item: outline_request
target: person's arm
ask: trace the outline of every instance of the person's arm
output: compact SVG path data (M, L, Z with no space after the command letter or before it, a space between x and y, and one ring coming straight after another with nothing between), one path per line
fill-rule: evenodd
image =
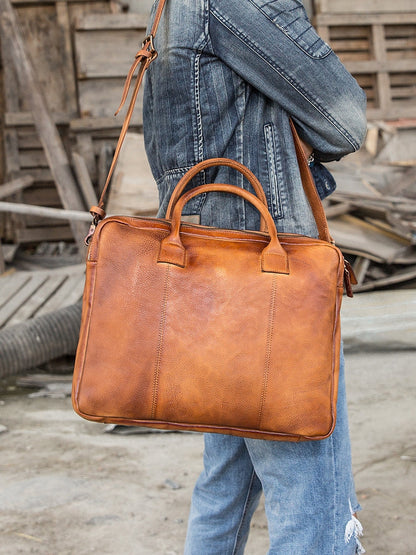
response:
M209 34L215 54L250 84L283 107L294 120L301 139L312 147L317 160L326 161L334 160L359 149L364 139L366 128L365 108L366 104L365 94L328 45L316 34L307 17L302 4L299 0L277 0L266 2L258 0L210 0L209 25Z

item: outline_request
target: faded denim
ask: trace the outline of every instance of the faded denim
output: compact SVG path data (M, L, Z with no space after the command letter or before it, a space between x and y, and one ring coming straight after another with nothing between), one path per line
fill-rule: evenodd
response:
M198 162L211 157L228 157L243 163L253 171L264 187L270 211L279 230L316 236L316 227L302 187L289 124L289 116L294 120L300 136L314 148L316 163L312 169L317 189L322 199L333 191L335 184L331 175L320 163L337 159L360 148L365 132L365 95L331 49L314 31L299 0L168 0L155 43L159 56L147 71L144 100L144 131L147 154L160 194L160 216L164 215L172 190L185 172ZM186 547L186 555L234 555L243 553L252 516L262 488L265 494L270 538L270 554L305 555L348 555L362 552L358 539L360 525L350 514L359 508L353 486L342 359L338 403L338 421L332 437L320 442L287 443L244 439L208 433L205 440L204 469L193 496ZM198 215L202 224L227 228L258 229L259 218L254 208L238 197L211 192L193 199L186 207L185 213ZM190 186L213 182L231 183L251 190L250 185L234 170L223 167L205 170L196 177Z
M146 80L144 104L144 132L149 161L158 185L160 197L160 215L164 214L172 190L181 176L194 164L207 158L221 156L232 158L248 166L260 180L265 190L271 212L279 230L316 236L316 229L301 185L287 116L292 116L301 138L313 145L317 162L335 160L359 148L365 132L365 94L326 43L320 39L311 26L301 3L295 0L168 0L155 43L160 57L150 66ZM258 213L242 199L212 192L207 196L196 197L187 205L185 213L200 215L202 224L251 229L259 227ZM249 185L233 169L219 168L201 173L194 181L193 185L211 182L232 183L250 189ZM327 178L328 194L332 189Z

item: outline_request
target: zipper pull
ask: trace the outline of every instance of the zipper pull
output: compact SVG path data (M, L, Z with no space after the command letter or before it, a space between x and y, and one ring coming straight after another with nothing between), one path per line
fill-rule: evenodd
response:
M344 259L344 284L347 296L351 298L353 297L353 295L352 284L356 285L358 282L352 267L348 260Z

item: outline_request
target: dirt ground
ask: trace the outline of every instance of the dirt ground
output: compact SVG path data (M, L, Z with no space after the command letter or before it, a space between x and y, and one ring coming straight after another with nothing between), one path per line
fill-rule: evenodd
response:
M0 424L8 428L0 436L0 554L82 555L92 553L122 555L172 555L182 553L188 509L193 485L201 469L203 444L201 434L155 433L136 435L119 435L104 433L104 425L84 421L72 412L70 399L28 398L27 392L9 392L0 400ZM415 351L347 354L347 374L354 467L358 495L364 509L360 516L365 532L363 543L370 555L416 554L416 514ZM267 525L262 504L254 516L246 555L264 555L268 548Z

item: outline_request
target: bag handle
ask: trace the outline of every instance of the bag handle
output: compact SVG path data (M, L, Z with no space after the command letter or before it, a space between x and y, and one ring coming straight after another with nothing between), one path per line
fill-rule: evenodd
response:
M94 218L85 242L87 246L99 221L105 217L104 200L113 173L129 126L137 97L145 72L150 65L157 57L157 52L154 46L154 40L166 1L167 0L159 0L150 34L144 39L140 50L136 53L135 60L132 65L127 76L120 105L116 113L120 111L126 101L131 82L136 68L140 66L130 102L122 127L108 175L97 206L92 206L89 211ZM292 120L290 120L290 124L303 187L313 213L320 239L334 243L330 235L325 213L314 183L300 140Z
M211 158L201 162L192 167L180 180L173 191L170 198L165 217L167 219L171 219L173 210L178 200L189 183L198 173L208 168L218 166L225 166L230 167L240 172L250 183L259 199L267 206L267 201L264 190L259 181L256 177L247 167L240 163L231 159L225 158ZM265 231L264 221L262 218L261 227L261 231Z
M186 263L186 250L181 240L180 233L181 219L182 211L186 203L196 196L202 194L215 191L235 194L243 198L255 206L259 211L267 225L270 241L262 251L261 260L261 268L263 272L269 272L283 274L289 274L289 268L288 257L279 240L275 224L267 206L258 198L248 191L234 185L213 183L196 187L181 196L177 201L173 209L171 221L171 230L168 236L164 238L161 244L158 261L175 265L181 267L185 267Z

